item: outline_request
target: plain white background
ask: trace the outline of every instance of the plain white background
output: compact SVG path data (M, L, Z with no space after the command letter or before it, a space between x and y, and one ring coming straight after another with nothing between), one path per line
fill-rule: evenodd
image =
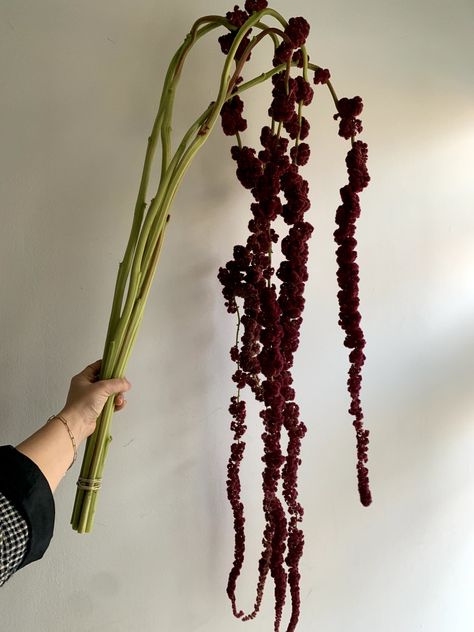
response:
M359 230L362 311L367 343L363 398L371 438L370 463L374 502L368 510L359 505L356 492L354 441L345 387L347 359L338 327L333 232L339 187L345 183L345 142L337 136L330 96L322 89L310 109L312 159L305 172L312 189L310 276L302 338L294 369L297 398L309 430L303 445L300 487L305 513L306 546L302 566L302 611L299 630L333 632L470 632L474 625L474 470L473 322L474 294L472 157L474 149L472 42L474 10L471 0L293 1L272 4L287 17L304 14L312 25L308 46L312 60L331 69L338 96L360 94L365 102L363 139L369 143L372 184L362 195L363 209ZM225 493L225 473L230 436L227 408L232 391L229 352L236 326L225 310L215 274L245 237L250 197L235 180L229 140L217 129L193 164L176 199L158 273L127 374L133 385L127 409L117 416L93 533L79 536L68 526L79 466L69 472L57 492L55 536L43 560L19 571L0 591L2 631L73 632L229 632L243 628L232 617L225 589L233 548L232 520ZM101 355L117 269L128 235L144 154L168 62L196 18L232 8L221 0L51 1L0 0L0 293L0 360L1 444L17 444L63 404L71 376ZM214 36L197 47L185 71L177 102L176 137L213 100L223 59ZM243 476L248 526L248 555L239 590L241 606L248 610L253 600L261 532L259 419L254 409ZM268 85L246 99L250 123L246 143L255 144L269 101ZM273 595L269 583L260 618L247 624L247 630L272 631ZM270 46L254 57L245 77L270 67Z

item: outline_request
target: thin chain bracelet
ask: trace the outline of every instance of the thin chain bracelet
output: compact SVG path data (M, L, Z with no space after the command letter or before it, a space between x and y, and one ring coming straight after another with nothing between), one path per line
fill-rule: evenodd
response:
M68 432L72 442L74 453L74 457L72 462L68 469L69 471L74 464L77 458L77 448L74 436L71 430L67 421L61 415L57 414L55 414L50 417L47 421L49 422L56 418L60 419L65 426Z

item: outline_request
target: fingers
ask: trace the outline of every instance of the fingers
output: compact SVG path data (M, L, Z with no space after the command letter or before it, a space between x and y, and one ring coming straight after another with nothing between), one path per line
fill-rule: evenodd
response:
M104 393L108 396L116 394L117 395L127 391L131 388L130 382L125 378L113 378L111 379L103 380L97 383L102 388Z
M114 407L116 412L118 412L123 409L126 405L127 404L127 400L125 400L122 393L121 393L115 397L115 405Z

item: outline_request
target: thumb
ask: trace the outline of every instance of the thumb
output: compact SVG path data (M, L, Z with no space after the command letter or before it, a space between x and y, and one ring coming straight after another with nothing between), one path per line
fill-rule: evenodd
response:
M130 382L125 378L110 378L112 379L103 380L96 382L96 386L100 386L101 390L103 394L108 396L128 391L131 387Z

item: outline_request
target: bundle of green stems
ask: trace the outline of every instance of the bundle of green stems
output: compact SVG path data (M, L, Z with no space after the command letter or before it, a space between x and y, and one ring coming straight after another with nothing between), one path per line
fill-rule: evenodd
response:
M269 79L288 65L282 64L240 85L236 86L243 64L251 50L268 33L276 47L279 42L274 29L261 22L265 16L273 17L285 28L288 22L275 10L268 8L253 14L238 31L225 61L216 98L195 121L184 135L176 151L172 154L171 132L173 108L176 90L186 56L198 40L221 25L235 32L236 28L223 16L208 16L198 19L170 62L164 82L158 112L148 141L143 170L135 207L131 232L123 259L119 266L111 312L102 359L100 379L123 377L143 316L144 310L160 254L173 200L184 175L195 155L209 137L225 101L242 92ZM87 440L81 468L71 520L72 528L80 533L90 533L93 526L97 499L111 437L110 432L115 398L110 397L97 421L96 430ZM148 203L146 199L150 176L158 142L161 141L161 172L156 193ZM234 71L230 68L241 42L252 28L261 29L259 34L252 38ZM318 68L313 64L309 64L304 50L304 71Z

